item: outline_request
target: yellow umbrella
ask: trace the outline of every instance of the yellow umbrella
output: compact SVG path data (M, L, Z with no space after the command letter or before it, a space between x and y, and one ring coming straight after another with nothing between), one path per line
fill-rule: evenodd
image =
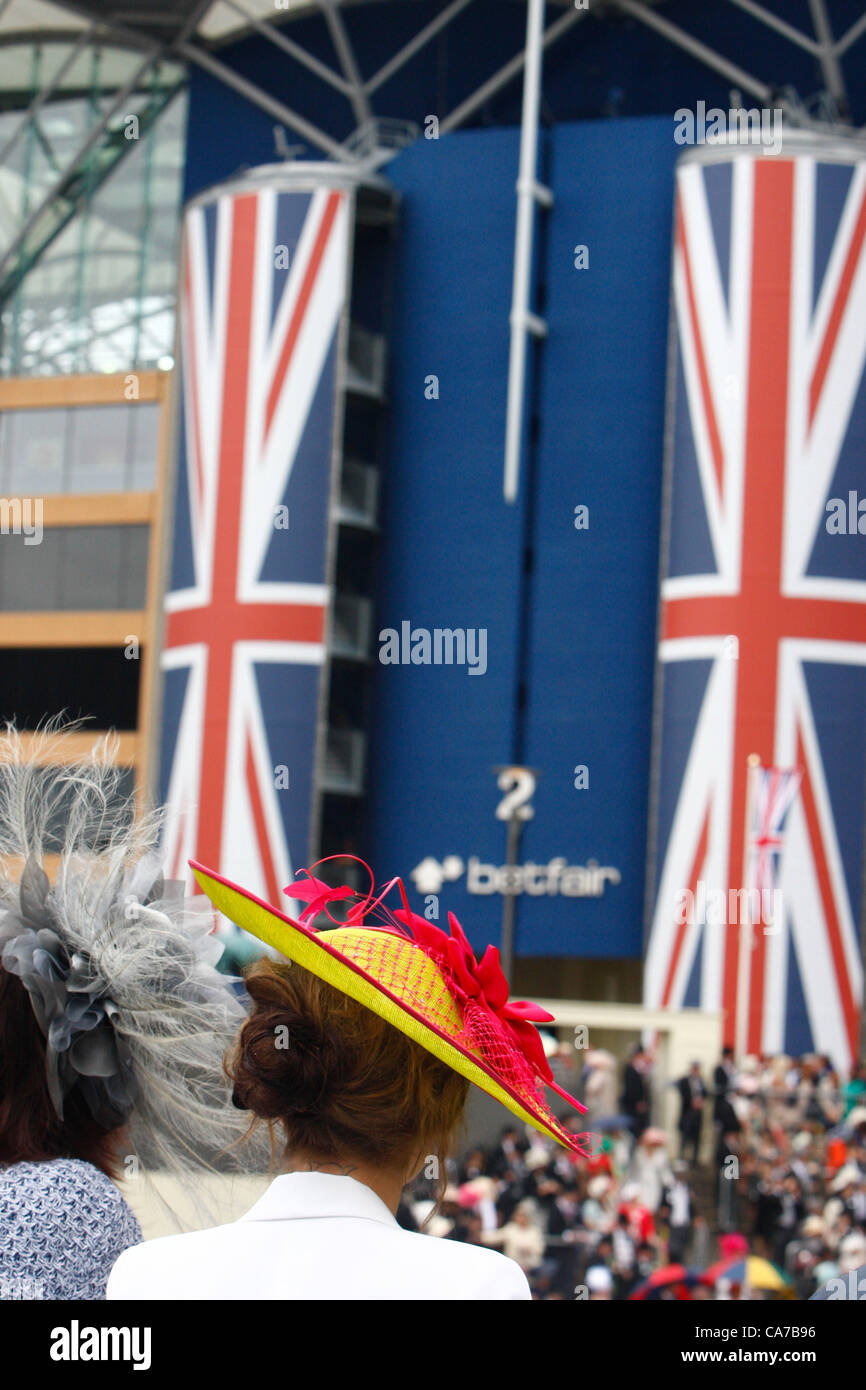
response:
M794 1296L788 1276L776 1265L763 1257L749 1255L721 1261L708 1268L704 1276L705 1282L714 1284L723 1278L733 1283L776 1293L783 1297L789 1298Z

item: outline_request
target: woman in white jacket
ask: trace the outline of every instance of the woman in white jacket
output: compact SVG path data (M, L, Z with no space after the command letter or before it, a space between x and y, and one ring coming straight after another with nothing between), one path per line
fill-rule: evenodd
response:
M283 1171L248 1215L229 1226L147 1242L121 1255L108 1285L110 1299L528 1299L531 1291L519 1264L490 1249L404 1231L395 1218L403 1187L420 1171L445 1181L445 1155L462 1117L470 1080L501 1100L512 1112L575 1152L585 1152L584 1138L567 1132L546 1105L542 1083L554 1086L534 1022L551 1018L533 1005L510 1001L494 947L478 963L453 916L450 935L410 912L400 885L404 908L391 913L372 892L351 906L344 923L319 933L304 924L334 902L356 898L349 888L331 889L317 879L288 887L287 894L308 903L298 922L199 865L193 865L198 880L220 911L288 957L283 963L261 962L246 977L252 1008L230 1063L235 1104L275 1127L284 1148Z

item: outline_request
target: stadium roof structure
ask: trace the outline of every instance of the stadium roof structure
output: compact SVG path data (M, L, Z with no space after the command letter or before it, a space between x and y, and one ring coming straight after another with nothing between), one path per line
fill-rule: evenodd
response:
M190 75L223 85L270 116L281 131L278 155L297 157L284 138L286 128L303 142L299 151L372 173L419 136L427 111L436 110L439 136L475 123L521 126L505 484L506 498L515 497L527 338L544 336L545 324L528 307L534 212L553 196L536 181L538 126L546 121L670 110L703 95L695 81L713 79L712 93L730 105L781 108L786 127L827 132L859 145L866 137L866 42L866 12L860 0L579 0L0 0L0 111L21 110L22 119L0 157L30 129L50 156L55 175L35 199L24 198L21 219L0 251L0 308L5 304L76 211L131 150L119 127L132 107L143 130L154 124ZM58 157L40 126L42 108L72 94L83 95L81 56L96 47L101 56L88 75L91 123ZM39 46L38 84L19 53L26 44ZM447 69L446 81L436 75L437 106L429 105L430 70Z
M345 98L356 128L376 118L376 96L422 51L470 10L481 7L481 0L457 0L429 5L420 0L189 0L0 0L0 50L24 41L92 43L140 52L144 64L170 59L200 66L253 101L265 105L321 152L346 159L345 140L335 140L324 125L317 128L303 110L294 111L263 85L242 76L232 48L257 35L277 48L285 57L284 90L300 67ZM747 96L764 102L792 84L778 78L785 51L808 55L821 75L823 104L819 119L851 123L850 82L845 70L859 39L866 35L866 11L854 0L689 0L547 0L546 7L521 0L499 0L503 11L528 10L527 41L483 80L441 123L446 130L465 124L490 98L522 75L534 20L531 11L550 16L540 42L546 51L558 44L581 22L590 19L604 25L620 25L620 53L630 39L621 22L641 26L719 75ZM357 38L367 28L396 34L394 49L374 73L362 77L357 58ZM711 15L720 15L733 47L746 48L758 63L770 63L777 76L735 63L715 37L700 33ZM809 124L792 88L784 93L798 125ZM15 88L11 73L0 57L0 97ZM734 28L735 11L748 17L752 29ZM845 27L834 35L830 14L831 4ZM863 64L859 56L851 75L862 79ZM63 90L65 73L54 90Z

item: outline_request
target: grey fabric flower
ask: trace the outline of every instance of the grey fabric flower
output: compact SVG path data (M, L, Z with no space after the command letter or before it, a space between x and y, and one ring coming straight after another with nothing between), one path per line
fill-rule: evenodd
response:
M58 719L25 736L12 726L0 730L0 954L25 983L44 1032L44 1059L55 1106L70 1118L73 1106L89 1107L104 1130L123 1127L123 1158L135 1157L143 1174L160 1171L177 1182L197 1226L217 1224L225 1216L199 1179L204 1173L267 1171L271 1160L269 1134L264 1127L249 1134L246 1116L234 1108L223 1061L247 1015L238 982L219 972L220 943L214 910L203 896L186 897L183 883L166 881L162 875L165 810L149 806L127 786L116 734L100 737L86 756L71 758L69 734L79 727ZM50 883L42 867L50 853L57 861Z
M41 866L29 858L20 879L17 910L7 909L0 917L0 948L3 967L20 978L29 995L37 1022L46 1040L46 1063L49 1092L58 1115L62 1119L65 1096L77 1085L95 1120L108 1129L118 1127L128 1115L136 1096L131 1057L112 1025L117 1012L105 981L82 954L70 953L56 929L49 881Z

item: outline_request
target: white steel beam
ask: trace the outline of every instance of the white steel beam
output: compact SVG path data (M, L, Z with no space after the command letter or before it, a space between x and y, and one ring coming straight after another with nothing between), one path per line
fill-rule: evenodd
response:
M820 44L809 36L804 34L794 26L767 10L755 0L729 0L729 2L755 18L768 27L776 31L785 37L792 43L804 49L817 57L820 52Z
M349 98L352 104L359 127L373 119L373 112L357 64L354 53L342 16L333 0L319 0L319 4L324 13L339 60L349 87Z
M25 131L45 104L53 95L84 47L91 41L96 26L92 25L81 32L51 81L28 106L23 120L0 151L0 169L5 166L10 155Z
M70 178L84 163L91 151L98 143L111 120L134 91L147 70L155 65L160 55L160 50L152 54L148 54L136 68L132 76L116 94L110 104L103 112L99 120L91 129L56 181L46 193L40 203L26 219L0 260L0 275L6 269L26 240L29 234L46 212L57 197L61 195Z
M299 114L267 94L209 53L194 45L185 43L178 46L176 51L205 70L249 101L304 137L309 142L342 162L352 159L339 143Z
M409 61L422 48L457 16L473 0L454 0L433 20L426 26L365 83L365 91L370 95L376 90Z
M517 495L524 408L527 332L542 336L548 331L545 322L530 312L529 303L533 241L533 223L539 191L547 207L552 203L552 194L537 183L536 170L545 11L545 0L528 0L519 169L517 185L517 205L512 302L510 321L510 349L506 413L504 497L511 504Z
M493 95L516 77L524 66L526 54L524 49L508 62L470 96L449 114L439 125L440 135L457 128ZM571 10L548 27L543 34L541 48L546 48L557 41L576 23L586 17L588 10Z
M866 30L866 12L865 12L834 45L834 50L837 56L840 56L858 40Z
M845 82L838 56L835 52L832 32L824 0L809 0L811 14L820 46L819 59L828 91L833 98L841 115L847 116L850 110Z
M220 0L241 16L258 32L266 39L344 95L349 96L352 86L340 75L293 40L288 38L283 31L250 12L236 0Z
M772 97L773 89L676 25L637 0L612 0L618 9L654 29L664 37L731 81L733 85L750 92L763 102L768 103Z

